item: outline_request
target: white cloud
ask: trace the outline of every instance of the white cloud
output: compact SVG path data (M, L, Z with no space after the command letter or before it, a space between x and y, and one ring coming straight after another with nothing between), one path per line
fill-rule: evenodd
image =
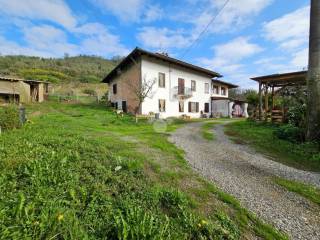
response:
M307 48L305 48L293 54L293 57L291 61L291 65L297 69L297 70L301 70L305 68L307 68L308 64L308 53L309 49Z
M190 43L190 37L181 30L174 31L167 28L143 27L137 35L137 39L146 47L152 48L163 49L167 50L171 48L180 48L187 47Z
M10 41L1 36L0 37L0 54L3 55L20 55L37 56L50 57L50 55L46 52L39 51L32 48L21 46L18 44L12 41Z
M159 5L155 5L153 6L149 6L144 13L142 17L144 22L150 22L155 21L161 19L163 15L163 11Z
M68 29L75 27L77 23L76 19L67 5L63 0L43 0L39 1L33 0L0 0L0 6L1 4L0 12L4 15L8 15L12 17L24 18L26 19L47 20L61 25Z
M259 45L249 42L249 38L243 37L239 37L234 39L227 43L219 45L213 47L215 53L213 59L206 58L201 60L202 64L209 66L213 68L218 68L223 69L223 72L233 72L238 70L243 66L239 62L245 58L255 55L263 50Z
M273 0L240 0L234 1L230 0L228 3L220 14L215 20L214 25L213 23L207 31L212 33L223 32L228 32L238 30L244 26L248 25L253 19L256 16L265 8L273 2ZM200 14L196 17L190 19L190 16L186 17L187 21L191 22L195 25L196 33L202 30L218 12L222 8L225 3L225 0L206 0L208 1L203 1L205 9L201 9Z
M310 7L308 6L299 9L291 13L285 15L277 19L271 21L264 24L263 28L265 37L267 39L278 43L281 48L289 50L295 49L302 46L308 42L309 30L309 25Z
M128 54L129 50L125 46L120 43L120 39L118 36L111 33L109 31L105 26L99 23L90 23L82 26L77 29L78 32L88 36L80 43L81 52L87 54L102 55L106 56L115 55L119 55L123 56Z
M224 44L217 45L211 48L214 50L214 54L213 58L203 58L198 60L200 64L206 67L222 73L226 78L224 80L229 81L241 86L243 88L250 88L254 87L254 83L249 80L250 74L246 71L246 67L241 61L245 59L253 56L259 53L264 50L258 45L250 42L248 37L238 37Z
M141 12L144 6L145 0L115 0L117 1L111 0L90 0L94 3L101 7L105 10L111 12L120 19L124 21L138 21L141 15Z

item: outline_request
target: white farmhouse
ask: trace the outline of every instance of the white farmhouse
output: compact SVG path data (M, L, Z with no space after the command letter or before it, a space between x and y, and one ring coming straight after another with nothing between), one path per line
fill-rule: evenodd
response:
M109 100L113 106L126 112L136 113L146 115L153 113L159 113L161 118L185 116L196 118L203 116L229 116L232 110L228 96L228 90L238 86L216 79L222 77L219 73L172 58L164 54L154 53L143 50L139 48L135 48L129 55L104 78L103 82L109 83ZM147 84L153 83L152 88L148 95L140 105L136 92Z

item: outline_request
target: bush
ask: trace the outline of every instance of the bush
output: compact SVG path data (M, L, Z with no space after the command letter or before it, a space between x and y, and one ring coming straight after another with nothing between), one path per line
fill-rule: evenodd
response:
M283 125L279 127L274 131L274 135L280 139L287 140L291 142L300 142L304 141L304 130L291 124L286 124L288 125Z
M21 127L21 123L19 117L19 110L17 106L13 105L8 105L10 106L0 108L0 126L2 130L8 130L17 128Z
M306 104L295 104L291 106L290 105L288 112L287 111L287 116L289 124L290 124L297 127L304 127L306 122Z

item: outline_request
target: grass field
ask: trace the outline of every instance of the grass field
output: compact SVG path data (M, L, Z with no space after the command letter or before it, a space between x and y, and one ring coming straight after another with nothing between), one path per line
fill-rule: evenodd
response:
M264 123L258 123L250 121L239 121L241 122L236 122L226 125L226 134L233 138L234 141L240 144L247 144L251 145L264 154L273 158L274 160L299 169L317 172L320 172L320 148L319 144L313 143L295 143L277 138L274 133L278 126Z
M0 136L0 224L0 239L237 239L258 236L265 239L288 239L285 235L281 234L269 225L265 224L241 206L237 200L221 191L194 173L184 160L184 153L166 140L169 133L156 131L153 124L143 120L136 124L134 119L128 116L120 118L103 106L62 104L52 102L37 105L27 106L29 122L21 129L6 132ZM174 120L169 122L168 131L173 131L185 122Z

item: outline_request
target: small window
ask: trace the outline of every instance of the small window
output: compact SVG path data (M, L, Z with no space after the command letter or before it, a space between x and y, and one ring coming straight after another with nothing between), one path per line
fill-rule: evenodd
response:
M164 99L159 99L159 112L165 112L166 104L164 103L166 103Z
M227 96L226 95L226 88L225 87L221 87L221 95Z
M195 113L199 112L199 103L197 102L189 102L189 106L187 107L190 109L188 109L190 113Z
M209 94L209 83L205 83L205 93L208 94Z
M219 94L219 87L215 85L214 84L212 88L213 90L213 94Z
M184 112L184 101L179 101L179 112Z
M117 94L117 84L113 84L113 94Z
M163 73L159 73L159 87L161 88L165 88L165 74Z
M191 80L191 91L196 91L196 81L195 80Z
M205 103L204 106L204 111L205 113L209 113L209 103Z

